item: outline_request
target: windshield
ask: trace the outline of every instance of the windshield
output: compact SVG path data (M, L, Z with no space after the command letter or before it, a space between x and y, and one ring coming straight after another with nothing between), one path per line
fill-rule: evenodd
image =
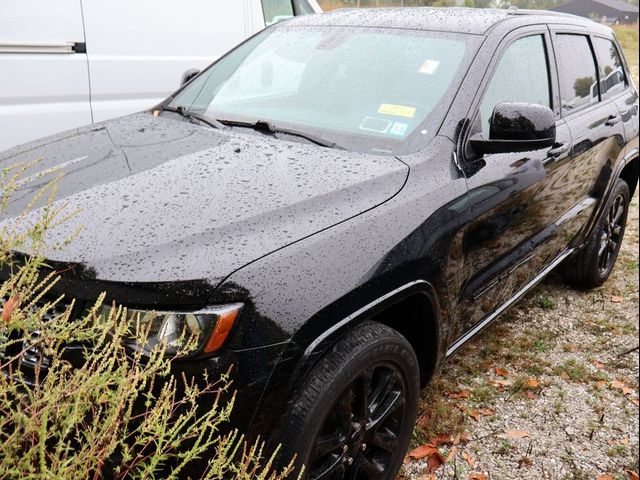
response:
M293 27L285 25L265 30L218 61L176 95L170 106L179 106L221 121L246 123L267 122L277 128L309 133L353 151L400 154L419 150L438 127L474 50L468 46L476 37L444 33L394 29L371 29L351 27Z

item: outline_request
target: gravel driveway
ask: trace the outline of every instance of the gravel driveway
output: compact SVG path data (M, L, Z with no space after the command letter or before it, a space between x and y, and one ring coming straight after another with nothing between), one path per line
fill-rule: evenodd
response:
M633 199L622 251L611 279L602 288L591 291L577 291L567 287L557 275L552 275L494 325L446 364L437 379L423 392L421 414L414 436L413 453L406 459L402 477L423 480L456 478L473 480L494 479L600 479L637 479L639 456L638 384L639 364L638 346L639 292L638 267L639 221L638 194Z

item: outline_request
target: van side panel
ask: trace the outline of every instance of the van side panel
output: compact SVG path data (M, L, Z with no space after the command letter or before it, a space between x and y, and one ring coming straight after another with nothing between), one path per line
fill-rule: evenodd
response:
M180 79L184 71L193 68L203 68L249 36L244 1L198 0L183 1L131 0L82 0L91 83L91 103L95 122L143 110L148 109L179 87Z
M80 0L31 0L27 2L9 2L3 5L0 17L0 106L0 151L22 143L60 131L91 123L92 119L89 100L89 85L87 57L83 50L85 39L82 22Z

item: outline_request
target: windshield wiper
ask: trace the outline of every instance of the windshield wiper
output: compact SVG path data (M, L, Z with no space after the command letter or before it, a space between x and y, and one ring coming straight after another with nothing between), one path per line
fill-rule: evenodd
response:
M266 121L258 121L254 123L229 120L220 120L219 122L227 126L236 126L250 128L261 132L273 134L281 133L282 134L294 136L304 139L319 146L344 150L345 148L335 143L315 135L309 133L296 130L278 127Z
M160 110L167 111L177 113L182 116L192 121L195 120L199 121L217 129L223 129L227 127L218 120L208 117L205 115L194 112L188 109L183 106L174 107L168 106L163 106Z

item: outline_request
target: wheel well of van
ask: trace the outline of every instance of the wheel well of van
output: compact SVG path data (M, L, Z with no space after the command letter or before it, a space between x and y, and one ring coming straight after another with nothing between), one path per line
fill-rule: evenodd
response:
M422 293L417 293L396 302L370 319L384 324L394 329L404 336L412 346L416 354L420 368L420 376L421 386L425 386L434 374L438 359L438 339L437 318L433 303L429 297Z
M635 192L639 178L639 164L640 162L639 157L636 157L627 164L621 172L620 177L628 184L630 191L632 197Z

